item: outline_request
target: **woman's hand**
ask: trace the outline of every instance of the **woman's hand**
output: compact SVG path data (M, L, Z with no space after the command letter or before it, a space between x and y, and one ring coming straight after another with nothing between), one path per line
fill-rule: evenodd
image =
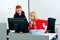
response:
M18 32L21 34L23 34L23 32Z
M29 24L31 27L33 23L33 21L30 21Z

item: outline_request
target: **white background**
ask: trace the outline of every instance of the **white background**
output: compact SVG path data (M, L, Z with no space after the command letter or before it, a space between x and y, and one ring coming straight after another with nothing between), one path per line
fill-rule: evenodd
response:
M60 0L30 0L30 12L33 11L37 12L37 16L38 14L39 18L44 19L48 19L49 17L56 18L56 24L60 24Z
M21 5L23 9L23 10L25 13L27 20L28 18L28 0L0 0L0 23L6 23L7 22L7 18L10 18L8 17L12 18L13 18L13 17L15 13L15 6L17 5Z
M15 13L15 9L16 5L21 5L23 9L23 10L25 13L27 19L28 21L28 0L0 0L0 23L7 23L7 29L8 27L8 18L13 18Z

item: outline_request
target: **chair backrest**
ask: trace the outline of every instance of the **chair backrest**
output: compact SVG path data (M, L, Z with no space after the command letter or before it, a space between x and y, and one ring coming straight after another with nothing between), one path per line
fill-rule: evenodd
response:
M55 23L56 19L54 18L48 18L48 24L47 31L51 30L50 31L50 33L55 33Z

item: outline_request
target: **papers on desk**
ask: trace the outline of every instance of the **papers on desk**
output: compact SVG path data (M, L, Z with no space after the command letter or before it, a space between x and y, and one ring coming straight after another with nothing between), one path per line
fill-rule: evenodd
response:
M44 31L42 30L30 30L29 34L30 33L32 35L39 35L44 34Z
M16 31L14 30L10 30L11 33L14 33Z

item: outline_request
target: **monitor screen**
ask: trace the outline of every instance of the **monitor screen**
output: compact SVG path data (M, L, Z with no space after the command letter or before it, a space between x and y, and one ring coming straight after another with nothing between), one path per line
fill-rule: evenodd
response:
M27 18L8 18L8 20L9 30L15 30L15 32L20 32L20 31L24 32L28 32L29 31L28 28L28 23L26 19Z

